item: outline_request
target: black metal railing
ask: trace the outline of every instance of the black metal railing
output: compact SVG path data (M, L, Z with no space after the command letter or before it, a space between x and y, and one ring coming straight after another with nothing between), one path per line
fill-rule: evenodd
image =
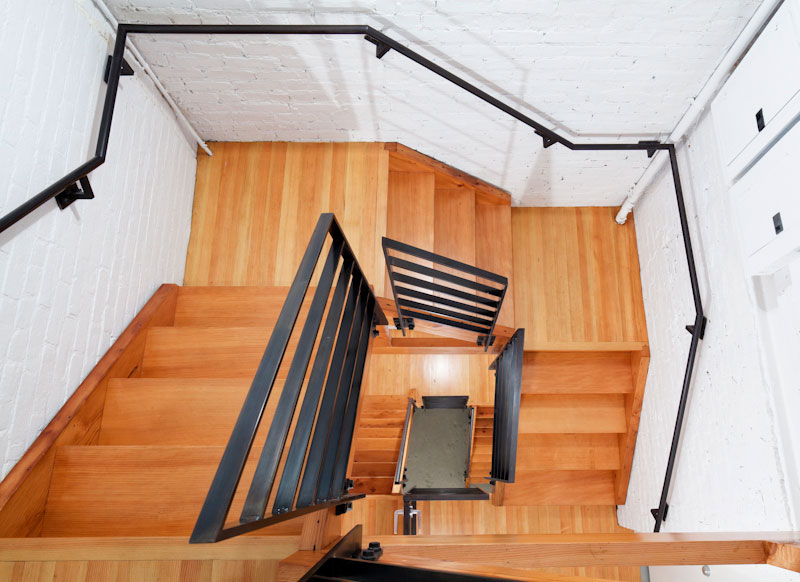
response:
M273 35L360 35L376 46L376 57L381 58L393 50L533 129L542 138L545 149L557 143L573 151L643 151L650 157L662 150L668 153L695 308L695 320L687 328L692 335L682 387L678 412L663 486L658 508L652 511L656 520L655 531L659 531L667 509L667 499L688 398L699 341L703 336L707 321L704 314L686 213L675 145L656 141L641 141L634 143L575 143L407 47L383 33L367 25L239 25L119 24L109 67L106 92L99 127L94 156L4 216L0 218L0 234L49 200L55 198L63 209L76 199L93 197L87 175L105 162L119 81L123 71L125 43L129 34Z
M195 543L214 542L260 528L329 506L344 504L364 495L348 495L349 481L346 476L364 368L371 336L375 326L388 323L334 215L327 213L320 216L278 318L196 523L191 539ZM274 386L306 294L317 271L319 276L305 319L244 504L238 525L225 528L225 523L258 428ZM265 516L281 460L285 463L269 517ZM296 423L291 444L286 452L287 439L293 419ZM298 414L297 403L307 378L305 394ZM319 270L317 263L326 245L328 250ZM316 344L316 354L309 374L309 364Z
M398 316L397 325L404 334L415 318L476 333L478 345L483 345L486 352L494 340L493 333L508 286L508 278L392 239L382 237L382 245ZM433 268L437 265L447 270ZM420 261L432 264L428 266Z
M524 329L517 329L502 351L489 367L495 371L495 385L491 469L490 476L491 480L513 483L515 479L515 473L521 393L521 385L524 351Z
M398 455L394 483L394 487L401 486L403 481L404 463L409 440L410 432L414 409L415 409L415 403L413 398L409 398L408 403L406 416L403 431L400 449Z

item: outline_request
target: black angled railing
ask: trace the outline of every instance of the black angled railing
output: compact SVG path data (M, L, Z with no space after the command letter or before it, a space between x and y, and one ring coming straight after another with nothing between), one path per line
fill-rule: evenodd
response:
M334 215L329 213L320 216L280 313L213 480L191 537L193 543L214 542L273 524L333 505L343 505L364 495L348 495L350 482L346 477L364 368L374 327L388 323ZM273 389L306 294L317 271L318 279L277 404L237 525L224 527L268 399L276 397ZM269 517L267 509L282 459L283 468ZM286 452L287 439L293 420L296 424L291 443ZM316 266L326 245L328 250L319 270ZM298 413L298 399L305 384L305 394ZM309 366L315 345L316 353L309 373Z
M521 387L524 351L524 329L517 329L504 348L489 368L495 371L495 385L492 440L491 480L513 483L515 479L516 458L521 394Z
M388 274L398 316L396 324L405 336L405 329L412 325L415 318L476 333L476 340L487 352L494 339L493 334L508 286L508 278L398 241L383 237L382 244Z
M695 309L695 321L686 327L692 335L664 482L658 508L652 510L656 521L655 530L659 532L667 510L667 500L685 413L697 351L707 323L703 308L686 213L675 145L656 141L642 141L634 143L576 143L570 140L428 59L385 34L367 25L233 25L119 24L114 49L108 65L107 86L99 127L94 156L4 216L0 218L0 234L54 197L62 209L78 199L94 197L87 176L105 162L120 76L128 73L124 60L125 43L129 34L276 35L358 35L376 46L376 57L381 58L393 50L533 129L542 138L545 149L557 144L574 151L643 151L650 157L662 150L668 153Z

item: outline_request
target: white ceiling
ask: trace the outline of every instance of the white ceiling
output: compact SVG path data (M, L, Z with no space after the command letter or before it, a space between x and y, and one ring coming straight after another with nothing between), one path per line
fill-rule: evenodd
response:
M761 0L407 0L292 1L238 0L106 0L120 22L177 23L311 23L370 24L553 128L587 139L628 140L662 138L669 134L759 4ZM201 136L207 140L398 141L509 190L518 205L618 205L647 166L644 153L576 153L557 146L544 150L534 131L392 51L379 61L372 45L358 37L203 37L135 35L134 42Z

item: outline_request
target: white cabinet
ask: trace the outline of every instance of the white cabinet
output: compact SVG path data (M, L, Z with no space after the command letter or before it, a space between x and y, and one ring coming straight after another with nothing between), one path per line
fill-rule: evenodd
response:
M766 275L791 262L800 252L800 140L800 123L790 130L731 188L730 193L739 228L739 236L745 256L746 269L749 275ZM774 217L779 214L783 230L776 232Z
M731 180L736 179L763 153L800 114L800 0L787 0L767 25L731 76L712 104L712 113L717 134L723 163Z

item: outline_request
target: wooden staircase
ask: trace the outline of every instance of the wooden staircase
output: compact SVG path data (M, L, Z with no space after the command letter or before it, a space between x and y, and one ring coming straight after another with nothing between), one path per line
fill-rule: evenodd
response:
M378 494L390 494L394 481L398 455L400 449L408 399L402 396L367 396L363 397L355 435L354 458L351 474L355 483L353 491L357 493Z
M285 288L179 288L173 326L153 326L146 330L142 360L136 377L109 380L97 443L84 446L64 446L57 449L41 532L41 536L189 536L269 336L286 292ZM303 519L287 521L251 535L300 535ZM277 399L272 398L249 459L256 461ZM249 462L241 482L249 483L255 462ZM244 498L236 497L230 514L235 518Z
M517 473L515 483L506 485L502 504L507 505L615 505L625 493L629 472L625 470L625 464L632 452L628 447L629 430L637 419L631 417L631 406L642 387L636 384L634 374L639 368L641 356L633 358L629 352L526 352L523 366L519 432L517 447ZM472 457L471 476L473 480L487 474L491 468L493 407L478 407Z

